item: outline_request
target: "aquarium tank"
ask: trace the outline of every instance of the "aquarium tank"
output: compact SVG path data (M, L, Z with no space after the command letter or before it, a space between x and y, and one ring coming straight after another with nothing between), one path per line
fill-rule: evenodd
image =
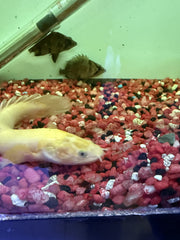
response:
M15 1L6 0L0 8L1 27L0 46L0 192L0 215L2 219L23 219L36 217L41 218L120 216L137 214L141 215L179 213L180 201L180 92L180 44L176 24L179 20L179 1L154 1L95 0L27 1L23 0Z

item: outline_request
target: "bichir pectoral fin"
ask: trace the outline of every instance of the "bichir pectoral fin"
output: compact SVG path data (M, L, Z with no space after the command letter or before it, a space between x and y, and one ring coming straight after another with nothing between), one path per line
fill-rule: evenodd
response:
M14 146L10 148L3 154L3 158L6 158L7 159L14 164L17 164L25 162L28 156L32 155L32 153L27 145L21 144Z

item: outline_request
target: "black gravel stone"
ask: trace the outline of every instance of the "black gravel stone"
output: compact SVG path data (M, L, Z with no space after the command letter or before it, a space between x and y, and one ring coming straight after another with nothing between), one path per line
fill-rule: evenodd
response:
M158 116L158 119L167 118L163 113L161 116Z
M152 117L151 120L153 122L157 119L154 117Z
M108 101L108 98L106 97L102 98L106 101Z
M105 109L109 109L111 105L112 104L104 104L103 107Z
M169 188L163 189L160 193L160 195L164 197L168 196L172 196L177 192L171 187L167 187Z
M32 128L33 129L38 128L38 126L37 125L33 125Z
M144 161L140 163L140 167L146 167L147 166L147 162L145 161Z
M108 109L106 112L106 113L108 116L112 115L112 111L111 113Z
M132 93L139 99L142 97L141 94L139 94L135 92Z
M105 134L102 134L101 137L102 140L105 140L106 136Z
M114 135L113 134L113 132L109 130L106 132L106 136Z
M143 124L142 127L143 128L149 127L149 125L147 124Z
M117 161L112 161L112 167L117 167Z
M92 115L88 115L86 119L85 117L85 121L91 120L94 121L96 120L96 117Z
M115 139L110 139L110 142L115 142Z
M101 204L101 206L92 204L89 205L90 210L93 210L91 211L96 210L101 210L102 206Z
M51 93L50 92L50 91L45 89L44 91L43 89L43 94Z
M165 175L166 171L165 169L156 169L155 172L156 175L163 175L161 176Z
M138 156L138 160L146 160L147 158L147 154L146 153L142 153Z
M177 178L176 181L179 185L180 183L180 178Z
M138 172L139 171L141 167L138 165L136 165L133 169L134 172Z
M45 125L43 122L39 121L37 121L37 127L39 128L43 128Z
M4 185L10 180L11 180L11 176L6 177L3 181L0 182Z
M133 101L134 99L134 98L129 96L128 99L128 100Z
M60 185L60 189L61 191L65 191L69 193L71 193L71 188L69 186L65 185Z
M90 188L90 184L91 185L89 182L85 181L84 181L80 184L81 187Z
M135 112L133 113L137 113L137 109L134 107L127 107L125 108L126 112L128 110Z
M157 162L158 162L158 159L156 157L152 157L150 160L150 163Z
M150 88L148 88L143 91L145 92L150 92Z
M111 207L109 206L114 205L113 201L110 199L105 199L107 200L103 203L103 207Z
M89 109L93 109L90 105L86 103L85 106L85 108Z
M66 111L65 114L71 114L71 112L70 111Z
M176 135L177 133L179 140L180 138L180 131L176 132Z
M156 138L160 133L161 135L161 130L159 129L155 129L153 133L153 134Z
M63 178L65 179L63 180L67 180L70 175L69 174L65 174Z
M56 208L58 205L58 200L56 198L52 197L48 198L50 199L44 204L50 208Z

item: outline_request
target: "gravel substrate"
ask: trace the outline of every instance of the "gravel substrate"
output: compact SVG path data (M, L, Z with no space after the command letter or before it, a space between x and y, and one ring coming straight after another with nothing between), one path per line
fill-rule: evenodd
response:
M62 166L49 163L31 163L16 165L8 165L0 170L0 213L54 212L61 213L68 212L101 210L130 209L140 206L146 206L159 208L180 206L180 107L180 83L179 79L150 80L146 79L106 81L100 80L90 84L81 81L57 80L34 81L26 79L27 80L14 82L10 81L1 84L0 101L11 98L13 96L31 95L35 93L61 95L66 95L72 100L72 110L64 114L48 118L23 121L19 128L31 128L54 127L77 135L84 138L89 138L95 143L106 149L102 160L91 164L78 166Z

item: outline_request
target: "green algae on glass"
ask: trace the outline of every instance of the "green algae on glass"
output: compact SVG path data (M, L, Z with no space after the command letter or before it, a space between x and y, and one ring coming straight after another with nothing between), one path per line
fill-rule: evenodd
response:
M29 49L30 52L34 52L35 54L35 56L40 56L48 54L50 54L52 58L53 62L57 62L56 61L59 55L62 51L68 50L77 45L77 43L71 38L64 35L58 32L51 32L49 35L44 38L39 42Z
M89 78L97 76L105 72L105 69L99 64L89 59L87 56L83 55L79 55L74 57L66 63L66 65L64 69L60 69L60 74L64 74L67 78L72 79L84 80Z

